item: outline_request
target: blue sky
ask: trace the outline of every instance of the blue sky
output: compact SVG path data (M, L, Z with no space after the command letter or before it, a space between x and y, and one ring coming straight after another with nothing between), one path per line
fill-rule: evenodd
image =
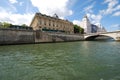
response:
M106 31L111 31L120 30L120 0L1 0L0 5L0 22L9 22L13 24L17 24L22 25L20 24L25 24L29 25L33 17L36 12L41 12L42 14L46 14L51 16L55 13L62 19L66 19L74 23L79 25L84 15L87 15L91 22L91 23L96 24L100 24L106 28L108 30Z

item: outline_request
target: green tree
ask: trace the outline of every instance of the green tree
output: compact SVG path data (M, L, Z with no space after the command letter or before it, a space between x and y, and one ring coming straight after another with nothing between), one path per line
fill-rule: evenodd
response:
M0 24L0 28L3 26L1 21Z
M84 29L80 27L80 33L83 34L84 34Z
M20 25L23 27L29 27L25 24Z
M77 25L74 25L74 33L79 33L83 34L84 33L84 29Z
M74 33L79 33L79 27L76 25L74 25Z
M13 25L12 24L7 22L3 22L1 28L11 28L9 27Z

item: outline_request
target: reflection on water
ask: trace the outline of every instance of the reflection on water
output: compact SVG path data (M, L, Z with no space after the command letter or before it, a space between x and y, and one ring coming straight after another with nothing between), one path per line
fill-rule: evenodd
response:
M60 43L46 44L42 44L22 45L18 45L4 46L0 46L0 80L120 80L120 42L107 42L101 41L103 42L93 41L82 41L80 42Z

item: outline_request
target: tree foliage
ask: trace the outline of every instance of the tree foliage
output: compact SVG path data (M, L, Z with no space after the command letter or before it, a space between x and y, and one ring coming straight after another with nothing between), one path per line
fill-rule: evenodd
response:
M83 34L84 34L84 29L80 27L80 33Z
M12 24L7 22L3 22L2 24L1 22L0 28L10 28L11 25L12 27Z
M20 25L23 27L29 27L25 24Z
M79 33L83 34L84 33L84 29L77 25L74 25L74 33Z
M10 24L12 23L4 22L0 22L0 28L10 28L15 26L17 25ZM25 24L22 24L21 27L29 27ZM19 25L18 24L18 26L19 26Z

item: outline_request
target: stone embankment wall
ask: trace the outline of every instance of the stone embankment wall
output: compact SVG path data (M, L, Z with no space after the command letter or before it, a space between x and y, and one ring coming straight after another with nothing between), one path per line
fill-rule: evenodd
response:
M29 30L21 30L7 29L0 29L0 45L5 44L19 44L30 43L34 43L35 39L34 41L34 35L33 31Z
M36 43L43 42L62 42L75 41L79 41L84 40L84 36L82 35L66 34L60 33L55 33L51 32L53 33L50 33L46 32L48 33L44 32L36 31L35 36L36 36L35 41Z
M28 30L21 30L7 29L0 29L0 45L11 44L20 44L35 43L39 43L54 42L63 42L67 41L65 42L72 41L77 41L84 40L84 39L83 35L66 34L60 33L51 33L38 31Z

